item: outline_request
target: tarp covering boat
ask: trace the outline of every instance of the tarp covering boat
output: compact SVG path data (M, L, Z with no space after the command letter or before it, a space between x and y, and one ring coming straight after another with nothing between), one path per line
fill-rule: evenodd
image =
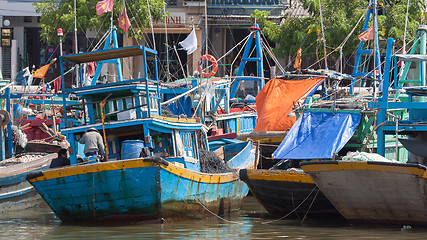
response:
M407 139L399 139L399 140L406 149L413 154L425 158L427 158L427 143L422 141L413 140Z
M326 159L330 158L342 148L350 139L353 135L360 121L361 117L361 113L343 113L321 112L315 112L305 111L302 116L298 119L292 127L289 132L276 150L272 155L274 159Z
M256 98L256 102L258 117L258 121L254 130L254 132L261 131L285 131L292 127L296 120L296 117L287 117L288 113L290 113L295 104L305 99L311 91L312 92L324 79L324 76L315 78L300 80L293 80L273 79L269 81L259 93Z

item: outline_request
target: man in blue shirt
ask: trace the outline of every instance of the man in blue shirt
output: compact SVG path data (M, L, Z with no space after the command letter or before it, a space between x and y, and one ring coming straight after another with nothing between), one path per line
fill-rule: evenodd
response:
M52 159L51 163L49 168L56 168L70 165L70 161L67 157L67 150L65 149L60 149L58 152L58 157L54 159Z

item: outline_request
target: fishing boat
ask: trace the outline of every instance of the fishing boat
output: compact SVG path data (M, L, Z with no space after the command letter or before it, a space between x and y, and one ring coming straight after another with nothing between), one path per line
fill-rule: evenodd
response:
M361 73L356 66L352 77L326 70L306 70L303 76L308 74L312 75L320 72L328 77L322 90L329 94L324 98L316 101L313 97L307 99L305 104L293 109L288 110L296 113L299 117L284 139L271 155L277 163L269 170L241 170L241 177L249 186L251 191L258 200L270 213L280 217L292 215L303 218L307 217L318 217L339 216L339 212L335 208L318 188L310 176L299 167L299 163L306 160L323 162L326 160L348 158L347 153L357 151L364 152L357 155L363 155L368 151L373 152L377 151L376 145L377 141L383 142L386 155L390 157L396 154L404 155L405 151L401 145L396 146L394 138L388 137L378 139L375 133L376 126L376 111L367 105L375 99L362 87L355 88L355 82L353 78L360 78L359 82L368 76L372 76L373 72ZM376 12L372 8L365 17L364 29L372 18L376 22ZM360 61L360 55L364 54L363 47L363 41L360 42L356 59ZM403 111L395 109L392 114L403 116ZM351 88L346 87L345 82L350 83ZM379 55L378 47L374 54ZM377 68L381 63L377 60ZM382 79L382 75L378 75L378 79ZM358 91L364 93L358 95Z
M257 122L257 115L255 103L255 98L265 84L262 44L261 32L257 24L249 29L251 30L249 34L241 43L245 40L245 44L239 65L236 72L231 76L215 77L215 73L218 68L217 60L213 56L208 54L201 56L198 62L198 70L194 76L178 80L168 84L162 85L167 87L161 89L164 100L162 104L166 104L172 112L178 115L183 113L189 117L193 115L197 116L209 127L208 138L209 143L212 149L234 141L238 134L245 133L249 133L254 129ZM257 72L245 77L244 72L248 73L247 64L255 63ZM191 94L187 101L183 102L184 98L173 102L170 100L182 94ZM205 65L213 67L211 72L206 72L208 67L203 68L205 61L210 63ZM192 107L195 112L190 112Z
M43 202L40 195L37 192L26 180L27 174L33 171L39 171L45 169L47 169L52 159L58 155L54 154L28 153L30 154L25 154L4 160L0 162L0 213L2 214L26 209L37 205Z
M244 169L240 170L241 179L247 183L252 193L257 199L272 215L281 217L292 215L300 218L311 217L324 217L339 216L339 214L329 201L318 189L311 178L299 168L298 164L303 160L310 159L330 159L340 152L347 142L351 139L360 123L361 117L361 113L309 111L307 109L297 120L272 156L277 159L286 159L276 164L276 169L262 170L248 170ZM328 146L324 143L333 143Z
M372 109L376 109L378 112L376 133L378 137L377 146L377 154L357 161L331 161L307 162L301 163L301 167L310 175L320 189L343 216L350 221L357 222L368 222L402 224L427 225L426 192L426 182L425 151L427 125L426 112L427 107L425 99L426 93L425 77L423 67L426 61L425 54L426 35L427 29L424 25L419 27L414 46L409 54L395 54L391 58L393 39L388 39L386 66L383 89L394 88L394 95L388 91L384 91L379 99L369 105ZM403 156L399 154L387 156L385 148L385 136L395 136L396 148L399 140L408 149L409 153ZM392 59L397 67L397 60L406 62L401 79L397 77L397 69L394 73L395 84L390 86L390 72ZM415 65L414 71L420 73L418 79L407 79L411 65ZM404 117L393 114L394 109L403 109L406 113ZM396 96L403 94L404 91L408 101L395 101ZM419 54L415 54L417 45L421 45ZM409 82L413 86L404 86Z
M143 46L135 46L119 48L117 43L116 30L112 29L102 50L91 52L64 56L60 58L61 67L66 60L76 64L98 61L98 65L91 85L66 90L84 99L89 118L86 124L61 129L61 133L65 135L71 144L72 152L70 156L71 166L28 174L27 179L35 188L60 219L66 223L75 223L136 222L150 220L171 219L202 216L207 214L222 215L238 209L249 190L245 184L239 180L238 169L256 167L258 159L255 145L250 141L231 144L210 152L203 126L197 119L172 116L165 117L161 105L160 89L157 70L157 51ZM86 160L83 154L84 146L76 140L90 128L94 128L103 133L106 150L105 162L99 162L91 157L81 164L77 164L78 158ZM143 64L139 78L124 79L121 73L120 58L139 57ZM104 84L96 84L102 65L107 62L116 64L118 81Z
M0 213L12 212L29 208L42 203L42 200L40 196L35 190L26 180L26 175L31 172L46 169L49 165L52 159L58 155L54 154L50 154L37 152L38 153L27 153L15 155L13 151L14 147L12 136L16 138L18 143L21 141L25 142L24 137L19 138L16 133L20 129L12 127L12 121L9 112L11 112L10 106L10 85L5 85L0 91L3 92L2 98L6 100L0 111L0 196ZM4 134L7 130L8 135Z

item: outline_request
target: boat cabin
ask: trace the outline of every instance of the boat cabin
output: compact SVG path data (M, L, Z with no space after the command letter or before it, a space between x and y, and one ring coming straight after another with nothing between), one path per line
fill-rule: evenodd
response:
M161 101L157 67L157 51L143 46L135 46L109 49L108 39L104 50L64 56L60 57L61 74L64 75L64 62L69 62L80 65L83 70L82 64L93 62L98 63L93 79L81 87L69 89L64 89L64 94L72 94L82 98L82 103L69 105L64 102L64 111L73 108L79 108L84 112L81 126L74 126L71 121L65 118L66 126L60 132L65 135L71 146L70 158L73 165L77 164L78 158L86 159L84 152L84 144L79 144L78 139L90 128L94 128L103 136L106 154L106 161L132 159L141 157L156 156L167 158L171 158L171 161L190 169L199 169L199 149L208 149L206 141L206 134L202 130L202 124L194 119L180 118L176 116L170 116L170 112L161 107ZM124 80L121 68L121 61L129 57L138 58L142 71L137 77ZM112 63L116 65L117 75L117 81L104 83L98 82L102 66L106 63ZM168 117L163 116L164 112L168 112ZM115 28L109 37L114 34Z

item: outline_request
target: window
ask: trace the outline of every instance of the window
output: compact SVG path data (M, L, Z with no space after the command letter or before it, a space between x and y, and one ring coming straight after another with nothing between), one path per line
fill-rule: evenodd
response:
M181 139L184 146L185 155L189 157L197 158L196 150L196 146L194 132L182 131L184 132L180 132Z
M178 0L168 0L164 1L167 3L167 6L177 6L178 4Z

